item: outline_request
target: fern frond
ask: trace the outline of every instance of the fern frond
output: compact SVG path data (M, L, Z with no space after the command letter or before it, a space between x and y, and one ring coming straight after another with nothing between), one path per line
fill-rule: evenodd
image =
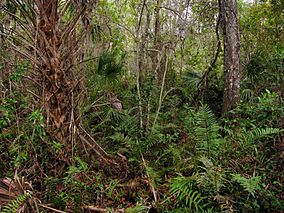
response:
M219 133L220 127L216 120L214 115L208 106L205 104L200 107L196 115L196 125L195 131L197 143L196 146L197 150L201 152L206 153L208 157L211 157L211 155L217 155L216 151L217 151L219 147L222 142L222 140L220 140Z
M32 193L28 191L24 192L26 193L20 195L11 201L6 205L3 208L3 210L1 210L1 213L6 213L21 212L21 209L32 196Z
M256 128L255 130L249 131L243 130L243 132L239 134L240 141L238 142L242 145L247 144L252 144L255 140L271 136L272 135L279 134L280 132L281 131L277 128Z
M281 131L277 128L258 128L256 129L252 132L256 140L257 139L262 138L267 136L270 135L274 135L279 133Z
M178 177L171 180L170 181L170 190L171 194L175 194L177 199L181 205L185 204L185 206L192 210L193 209L197 212L202 211L204 207L202 204L203 197L202 199L201 193L193 189L193 186L195 181L195 177L193 176L191 177Z
M260 188L261 177L259 176L255 176L248 179L244 177L239 174L232 174L233 179L231 179L241 185L244 189L246 191L254 197L255 197L255 193L258 192L256 191L261 189L261 186Z
M254 91L250 89L244 89L241 93L241 99L248 101L252 100L252 99L254 95Z
M197 179L197 183L199 187L199 188L203 188L207 190L210 194L215 194L213 195L219 194L221 190L225 187L228 181L226 178L226 171L220 167L214 166L213 162L209 159L204 156L198 159L204 166L199 166L203 171L199 173L200 175L201 176Z

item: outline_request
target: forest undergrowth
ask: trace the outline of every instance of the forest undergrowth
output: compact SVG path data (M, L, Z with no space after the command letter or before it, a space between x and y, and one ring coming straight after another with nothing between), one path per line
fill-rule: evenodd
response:
M210 213L284 212L284 32L284 5L282 0L243 1L228 0L188 1L86 0L82 1L2 0L0 6L0 213L80 212L173 213L201 212ZM234 95L228 95L232 81Z
M104 91L97 100L89 100L90 105L84 106L81 111L82 123L92 134L99 145L110 154L122 156L127 159L127 164L121 172L101 164L93 150L85 144L75 144L70 166L61 162L60 156L63 146L60 142L50 139L44 128L44 118L40 109L36 109L29 100L30 97L15 91L1 100L1 168L0 199L3 205L2 212L13 212L13 209L35 212L41 209L53 212L52 208L69 212L98 211L113 212L117 211L136 212L268 212L281 212L283 208L283 132L281 128L284 110L283 101L277 93L266 90L257 97L245 97L235 110L231 111L228 117L217 117L206 103L195 107L183 102L179 93L166 96L156 124L147 123L147 119L153 120L157 113L150 113L142 119L145 126L140 129L136 101L135 88L124 89L121 83L122 89L116 93L123 105L123 110L117 110L110 105ZM11 190L14 196L7 196ZM145 101L153 102L152 97Z

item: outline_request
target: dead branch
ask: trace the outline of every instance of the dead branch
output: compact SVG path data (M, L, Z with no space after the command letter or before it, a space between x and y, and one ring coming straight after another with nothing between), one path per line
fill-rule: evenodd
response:
M88 205L88 206L86 205L82 208L97 212L109 212L109 209L105 208L101 208L93 206ZM122 209L114 209L113 213L114 212L117 213L121 212L124 213L126 212L124 208Z

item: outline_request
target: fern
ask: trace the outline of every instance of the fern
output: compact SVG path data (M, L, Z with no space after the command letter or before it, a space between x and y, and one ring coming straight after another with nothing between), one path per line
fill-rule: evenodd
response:
M259 190L261 190L260 181L261 183L261 177L259 176L255 176L248 179L244 177L239 174L232 174L232 180L236 182L241 185L244 189L246 191L254 197L255 197L255 193Z
M11 213L18 212L21 207L26 204L27 201L31 198L32 194L31 192L25 192L25 193L20 195L3 207L3 210L1 210L1 213Z
M207 153L207 157L212 157L218 155L217 151L219 150L219 146L221 145L222 141L219 136L218 132L220 128L213 114L207 105L202 105L199 109L195 116L196 117L196 121L195 134L197 143L196 146L197 150L204 153Z
M254 91L250 89L244 89L241 93L241 99L248 101L251 101L252 100L254 95Z
M198 191L192 189L195 181L195 177L194 176L192 177L179 177L175 178L170 181L170 192L175 195L176 195L177 200L179 201L181 205L186 204L184 205L190 209L190 210L194 209L196 212L203 211L204 206L202 205L202 201L203 199Z
M220 193L222 189L227 185L225 184L229 181L226 178L226 174L225 170L220 167L214 166L211 160L205 157L202 157L198 160L205 166L198 166L204 171L200 172L200 177L197 181L199 188L204 188L209 193L215 196L216 195Z
M257 128L251 131L248 131L244 129L243 130L241 133L237 134L237 140L242 149L242 150L253 151L255 148L254 142L258 139L267 138L273 136L271 135L279 134L280 132L280 130L276 128Z
M257 139L260 139L266 137L270 135L274 135L279 133L280 131L279 129L275 128L257 128L251 131L244 131L241 135L243 142L252 143Z

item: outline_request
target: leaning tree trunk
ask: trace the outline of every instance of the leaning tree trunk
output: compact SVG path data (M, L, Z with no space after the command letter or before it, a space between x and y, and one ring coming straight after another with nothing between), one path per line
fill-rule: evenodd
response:
M224 49L225 57L224 55L225 75L225 80L223 102L223 106L222 113L224 114L228 112L235 107L238 102L240 98L240 39L239 26L237 16L237 6L236 0L220 0L220 6L223 24L224 44Z
M66 156L70 153L71 147L73 121L74 113L74 109L72 105L72 101L74 80L72 78L70 73L63 69L61 50L61 46L62 42L59 30L58 4L58 0L41 0L38 6L40 15L38 29L39 27L39 33L37 45L44 63L39 67L42 73L43 79L43 87L44 91L43 93L44 107L46 115L47 132L57 140L64 144L65 149L64 152Z

